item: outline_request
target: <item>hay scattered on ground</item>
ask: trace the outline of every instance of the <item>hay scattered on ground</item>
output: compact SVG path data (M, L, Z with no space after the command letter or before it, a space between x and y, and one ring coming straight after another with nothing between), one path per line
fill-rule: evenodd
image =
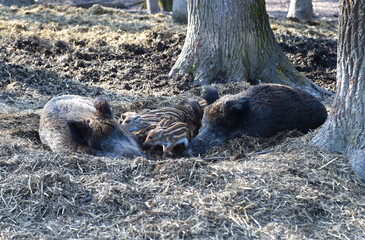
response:
M115 237L120 238L235 238L264 239L332 239L336 237L342 239L361 239L364 235L364 208L363 203L364 185L354 174L344 156L327 154L309 145L308 140L312 134L294 138L284 138L273 144L264 140L245 138L232 141L219 149L215 148L218 153L198 158L182 158L161 160L133 159L111 159L75 154L54 154L39 147L35 150L29 149L26 143L15 144L10 137L2 137L0 159L1 173L0 186L2 237L45 238L96 238L107 239ZM247 141L251 141L248 147L243 144Z
M108 8L96 7L88 10L63 7L39 6L21 9L0 7L2 19L0 23L0 58L5 59L0 64L0 223L0 238L9 239L176 239L228 239L363 239L365 235L364 185L351 169L347 159L340 155L327 153L308 144L315 132L304 135L294 131L282 134L270 139L247 137L228 141L225 145L211 149L203 157L191 158L182 157L161 159L157 153L150 159L114 159L71 153L53 153L40 143L38 132L39 113L45 102L53 96L70 93L94 97L101 94L110 98L114 112L119 115L123 111L164 106L189 98L199 99L203 88L189 85L188 79L181 79L187 83L171 82L173 88L167 88L164 79L152 75L149 84L141 78L147 76L143 69L127 75L134 65L122 68L129 63L125 57L130 56L130 61L143 61L142 56L172 59L178 55L177 49L183 41L184 27L172 24L170 17L163 15L132 14ZM296 36L302 37L306 34L314 38L334 38L332 27L322 23L314 27L306 24L272 20L278 36L286 36L285 28ZM216 85L221 94L235 93L248 86L244 84ZM170 47L161 52L156 49L159 42ZM114 54L122 59L108 59L109 54ZM113 64L119 67L113 77ZM94 69L103 72L96 78ZM138 58L133 55L147 50Z

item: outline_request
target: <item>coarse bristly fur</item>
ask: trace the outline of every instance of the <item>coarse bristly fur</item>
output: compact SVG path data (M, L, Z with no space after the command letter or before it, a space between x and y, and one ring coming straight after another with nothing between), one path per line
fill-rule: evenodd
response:
M327 112L325 106L317 99L303 90L277 84L265 84L252 87L235 95L228 95L223 97L206 107L203 118L203 123L198 135L192 142L189 148L189 154L196 155L202 154L211 147L222 144L225 140L230 139L244 135L259 137L270 137L282 131L296 129L304 133L316 128L323 124L327 116Z
M44 107L40 120L39 132L40 138L42 143L50 147L52 151L58 151L63 150L85 152L90 154L117 157L128 157L143 156L135 139L130 133L120 126L114 117L107 101L101 97L94 100L84 97L72 95L66 95L51 99Z

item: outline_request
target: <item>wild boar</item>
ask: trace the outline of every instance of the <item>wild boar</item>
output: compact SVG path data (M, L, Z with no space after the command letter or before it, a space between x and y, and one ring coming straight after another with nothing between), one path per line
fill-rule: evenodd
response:
M220 97L217 90L213 88L209 88L203 94L203 98L200 102L193 100L185 100L180 103L176 105L151 110L149 109L144 109L137 112L127 112L122 114L120 120L121 125L130 131L134 133L138 133L140 138L144 135L140 133L149 133L145 130L150 129L150 125L154 125L156 124L165 118L169 118L173 121L187 123L190 129L191 138L195 137L198 133L199 129L201 126L201 121L203 114L203 108L212 103Z
M317 99L303 90L277 84L264 84L252 87L235 95L228 95L221 98L205 108L201 128L198 135L192 140L187 153L194 156L205 153L209 148L223 144L226 140L246 135L260 137L270 137L282 131L296 129L306 134L309 130L317 128L323 124L327 117L327 112L325 106Z
M177 111L175 108L171 107L165 107L163 108L151 110L144 109L140 111L136 112L127 112L122 114L120 120L121 125L131 132L137 131L148 127L152 124L156 124L162 120L164 118L170 118L174 120L178 120L182 118L184 118L184 114L180 111Z
M72 151L76 151L100 156L121 157L132 158L136 156L143 156L135 137L121 126L114 117L109 105L105 99L99 97L93 100L85 97L72 95L66 95L51 99L44 107L43 111L40 118L39 134L42 143L50 147L52 151L59 151L63 150Z
M168 155L173 155L172 151L174 147L182 143L187 147L190 141L190 129L186 123L182 122L176 122L167 118L162 120L157 125L155 129L150 130L143 145L146 146L154 146L161 145L163 148L163 157L166 157Z

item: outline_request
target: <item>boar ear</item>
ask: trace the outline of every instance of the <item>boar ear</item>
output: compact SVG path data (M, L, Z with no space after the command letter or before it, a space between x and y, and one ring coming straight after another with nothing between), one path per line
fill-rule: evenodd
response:
M129 115L125 113L124 113L122 114L121 115L120 120L121 122Z
M233 101L228 103L228 116L231 118L242 118L249 110L249 99L247 98L242 98L237 101Z
M127 117L135 114L135 112L126 112L122 113L120 118L122 121L126 119Z
M72 139L75 143L80 144L86 145L88 144L88 140L91 133L91 129L87 122L83 121L78 121L70 120L66 122L70 130Z
M111 109L106 99L101 97L97 97L93 102L94 106L95 107L97 111L97 115L102 118L112 118L113 116Z

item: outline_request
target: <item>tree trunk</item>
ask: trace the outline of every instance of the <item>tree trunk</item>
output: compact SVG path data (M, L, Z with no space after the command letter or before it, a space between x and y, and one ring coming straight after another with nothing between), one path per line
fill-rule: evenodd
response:
M287 85L300 87L312 94L319 97L318 91L323 90L308 80L298 72L285 56L275 40L274 35L270 26L264 0L188 0L188 12L189 18L188 23L186 40L179 58L170 72L169 76L171 77L175 74L192 74L195 83L203 85L212 83L217 79L224 79L228 81L244 81L281 83Z
M147 0L147 11L149 14L153 14L159 12L160 8L159 10L158 0Z
M186 24L188 21L187 1L188 0L173 0L173 12L172 16L174 21L178 23Z
M329 117L312 141L316 145L334 152L339 152L349 156L351 165L361 178L365 181L365 55L365 19L364 15L365 11L365 5L363 0L342 0L340 4L339 35L338 50L336 95L333 104Z
M172 11L173 1L174 0L160 0L158 1L160 5L161 6L163 11L171 12Z
M288 14L287 13L287 18L296 18L304 20L312 20L313 16L313 9L312 0L291 0L290 3Z

